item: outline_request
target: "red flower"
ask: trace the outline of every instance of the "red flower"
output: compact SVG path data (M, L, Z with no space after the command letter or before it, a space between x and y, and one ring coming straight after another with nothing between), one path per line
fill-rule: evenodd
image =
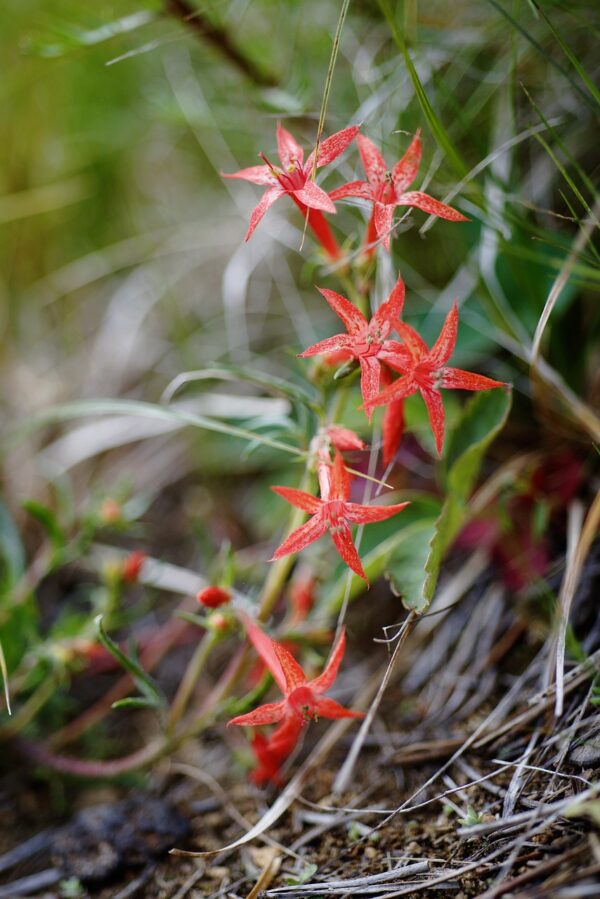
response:
M259 786L269 781L277 785L281 784L280 768L296 747L304 722L295 715L287 715L268 739L263 733L255 733L252 739L251 745L258 762L257 766L250 776L251 780Z
M143 566L147 558L147 554L140 550L135 550L129 554L123 562L122 575L124 581L128 583L133 583L137 582Z
M341 456L336 452L333 466L321 466L321 499L304 491L287 487L275 486L271 488L293 505L311 514L311 519L291 533L276 551L273 560L301 550L319 538L328 530L343 561L360 577L368 581L352 539L350 524L361 524L382 521L400 512L409 503L403 503L386 506L368 506L348 501L350 493L350 477ZM324 477L327 470L329 477Z
M337 451L344 452L362 450L366 449L366 445L358 435L353 431L340 425L330 425L325 428L325 433L331 444Z
M197 595L197 599L200 604L211 609L215 609L224 604L228 603L231 598L231 594L225 589L213 585L202 589Z
M404 399L391 401L385 410L382 425L382 453L384 466L389 466L395 458L403 436L405 422L404 415ZM382 370L382 380L385 386L389 386L392 382L392 373L386 366Z
M400 276L387 301L383 303L369 321L348 299L329 289L318 288L335 313L340 317L347 329L347 333L327 338L306 349L300 356L307 357L343 350L359 361L361 369L361 390L365 406L376 398L380 386L381 364L389 358L397 359L406 356L407 363L410 358L405 348L397 341L390 340L389 336L394 328L403 308L405 293L404 284Z
M304 151L291 134L279 124L277 128L277 137L278 151L281 167L273 165L261 154L266 164L246 168L234 173L222 173L222 177L242 179L268 187L261 200L252 213L245 240L249 239L262 217L276 200L287 194L304 210L309 209L334 213L336 209L328 194L316 185L312 178L315 157L313 150L304 163ZM352 126L334 134L320 143L316 162L317 168L328 164L340 155L357 134L359 126Z
M466 221L466 217L456 210L420 191L406 191L416 177L421 159L421 143L418 131L407 151L399 162L390 171L377 147L368 138L358 134L357 141L364 169L368 180L350 182L331 192L330 199L337 200L352 196L368 200L374 203L368 230L367 243L379 238L389 252L393 216L396 206L405 206L416 207L430 214L452 221Z
M414 328L398 320L395 327L404 342L405 354L387 362L404 374L367 404L369 412L375 407L398 401L420 391L427 407L432 430L435 438L437 451L441 454L444 436L444 410L439 388L448 388L478 391L503 386L505 384L487 377L444 365L454 350L458 325L458 309L455 303L447 316L439 336L431 351Z
M317 721L319 717L335 719L364 717L363 713L346 709L335 701L322 695L332 687L345 651L345 636L344 631L333 649L329 660L322 674L309 681L300 666L288 650L280 644L269 639L260 628L247 620L246 625L248 636L271 672L278 686L284 695L284 699L278 702L265 704L251 712L235 717L229 721L227 725L262 726L292 719L296 722L295 740L299 736L301 728L311 720ZM289 730L280 731L285 748L292 750L290 734L295 734L290 723Z

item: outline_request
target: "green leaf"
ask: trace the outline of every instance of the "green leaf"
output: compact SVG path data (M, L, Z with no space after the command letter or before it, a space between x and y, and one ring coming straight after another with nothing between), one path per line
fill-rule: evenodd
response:
M145 698L145 704L157 708L163 708L167 705L165 696L151 677L143 669L138 662L122 652L118 645L107 635L102 623L102 616L98 615L95 620L98 637L101 643L115 659L132 677L138 688Z
M115 399L98 399L64 404L56 406L18 426L8 437L8 444L17 442L29 433L40 427L59 422L91 416L124 415L163 420L178 423L181 427L190 426L227 435L251 442L255 441L290 454L302 457L306 457L306 452L296 447L221 421L179 409L146 402Z
M4 566L6 573L6 579L9 585L14 584L21 576L25 569L25 554L18 531L4 503L0 501L0 561L4 563L0 567L0 575Z
M445 554L468 517L468 501L478 475L485 452L505 424L510 410L512 395L510 389L496 389L475 394L465 406L462 414L449 438L445 466L445 483L447 495L430 541L430 550L425 566L426 577L422 597L422 603L417 611L424 612L433 598L441 564Z
M12 714L11 709L9 688L8 681L8 672L3 647L0 639L0 673L2 678L5 696L6 705L9 716Z
M156 708L157 704L154 700L143 697L129 697L113 702L111 706L112 709L132 708Z
M455 427L449 435L444 458L445 486L447 491L462 499L467 499L473 488L484 455L489 445L505 424L511 405L511 390L498 388L476 393L465 405Z
M385 17L393 37L401 52L413 84L414 90L425 117L438 144L449 160L460 177L464 177L467 173L467 168L460 157L438 116L435 112L431 104L407 49L405 41L394 16L389 0L379 0L379 5Z
M431 542L435 533L436 525L436 518L426 518L417 526L413 526L410 534L400 543L394 549L385 574L395 595L400 596L405 607L419 611L423 610L429 605L429 600L425 594L425 587L428 575L425 569L431 550Z
M222 380L232 382L240 381L254 384L263 388L271 393L282 396L294 402L300 402L309 408L317 414L321 414L322 410L318 402L318 397L315 391L309 390L298 384L251 368L231 365L218 365L199 370L185 372L177 376L167 388L164 395L166 399L171 399L182 386L202 380Z
M23 508L42 525L48 537L56 555L62 551L66 545L67 541L66 536L53 511L43 504L33 499L28 499L23 504Z
M78 24L64 20L55 19L50 22L47 30L36 35L29 35L23 44L23 50L31 55L46 58L58 58L81 48L94 46L110 40L116 36L131 32L156 20L156 14L149 11L140 11L110 22L105 23L93 28L86 28Z

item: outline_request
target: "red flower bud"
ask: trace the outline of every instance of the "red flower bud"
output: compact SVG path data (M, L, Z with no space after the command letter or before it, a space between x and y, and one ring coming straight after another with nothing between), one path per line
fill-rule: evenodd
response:
M128 555L123 564L122 573L123 580L128 583L135 583L138 579L142 568L147 558L147 554L140 550L135 550Z
M207 608L215 609L229 602L231 598L231 594L226 590L217 586L208 586L200 591L197 595L197 599L199 603Z

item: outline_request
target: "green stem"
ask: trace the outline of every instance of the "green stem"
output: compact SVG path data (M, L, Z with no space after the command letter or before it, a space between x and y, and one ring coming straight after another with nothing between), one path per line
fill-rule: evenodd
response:
M220 641L220 636L211 630L204 634L193 655L184 673L170 709L168 725L169 732L173 731L187 708L189 701L200 676L205 667L213 648Z

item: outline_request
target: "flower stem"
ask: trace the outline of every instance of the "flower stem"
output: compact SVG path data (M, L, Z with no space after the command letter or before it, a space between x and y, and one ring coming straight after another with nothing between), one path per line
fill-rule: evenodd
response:
M202 637L183 675L170 709L168 724L169 730L173 731L186 709L196 684L206 664L214 646L219 642L221 636L212 631L208 631Z

